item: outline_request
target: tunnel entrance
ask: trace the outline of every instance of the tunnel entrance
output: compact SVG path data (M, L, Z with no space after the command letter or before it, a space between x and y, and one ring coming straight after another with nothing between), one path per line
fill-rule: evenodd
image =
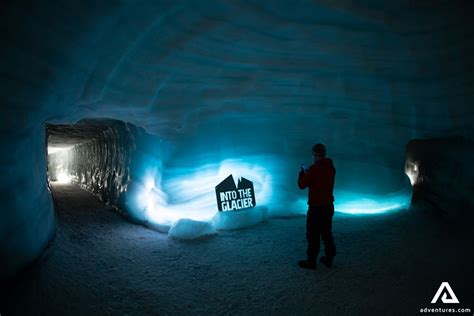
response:
M152 202L146 195L152 190L153 196L157 196L160 192L154 188L155 180L159 179L161 158L160 153L160 139L156 136L149 134L142 128L130 123L118 120L105 118L85 118L74 124L46 124L47 148L47 172L48 182L54 193L54 186L66 183L71 183L91 193L107 204L113 207L134 222L146 224L148 220L147 207Z
M103 201L118 206L118 199L125 188L129 175L129 164L130 156L133 146L133 137L129 136L131 130L137 131L136 127L122 121L103 118L98 119L85 118L74 124L46 124L47 146L47 171L48 183L52 184L74 183L78 185L97 196Z

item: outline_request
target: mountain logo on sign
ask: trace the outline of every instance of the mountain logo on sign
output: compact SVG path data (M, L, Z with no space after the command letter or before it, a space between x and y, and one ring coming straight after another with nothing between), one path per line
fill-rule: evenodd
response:
M459 303L459 301L453 291L448 282L442 282L438 290L432 300L431 303L436 303L441 295L442 293L441 301L446 304L447 303ZM449 298L448 299L447 294L449 294Z
M239 178L237 187L232 174L215 187L218 209L220 211L235 211L255 207L256 205L253 182L247 179L243 178Z

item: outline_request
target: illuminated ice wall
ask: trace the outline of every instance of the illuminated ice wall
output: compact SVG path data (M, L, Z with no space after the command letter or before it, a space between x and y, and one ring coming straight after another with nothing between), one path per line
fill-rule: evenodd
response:
M197 222L206 222L218 229L232 229L245 227L265 220L268 216L286 216L306 213L306 192L293 193L295 185L296 172L276 155L247 155L237 158L221 160L218 154L207 152L207 159L176 165L169 163L174 156L170 151L171 146L158 137L149 134L133 124L111 119L83 119L76 124L48 125L48 174L50 182L72 182L78 184L118 210L124 212L132 220L166 232L181 219L188 219L196 221L181 225L180 231L187 231L184 227L192 224L203 225ZM376 214L402 208L408 206L411 195L409 187L400 187L397 191L381 194L377 191L366 194L359 190L338 186L345 189L336 189L336 211L353 214ZM245 210L240 214L225 214L218 212L219 208L215 193L215 187L230 175L235 176L237 181L245 176L252 183L257 204L251 206L258 206L256 210ZM255 146L259 141L249 141L249 146ZM178 238L183 235L175 232L170 235ZM288 180L280 175L290 173ZM343 173L341 177L349 177ZM394 172L402 173L401 169Z
M163 140L168 146L161 160L161 188L172 204L208 204L206 192L230 173L241 172L258 187L269 214L304 211L304 193L296 188L296 176L301 162L310 163L310 148L314 142L325 142L337 169L336 190L359 194L371 201L373 195L391 198L395 192L411 187L404 172L405 146L411 139L456 135L473 138L473 79L472 2L390 1L383 2L311 1L96 1L54 0L41 3L12 2L4 6L0 14L4 34L1 60L1 145L3 150L1 191L5 202L0 225L0 244L2 271L14 271L37 256L50 240L54 227L54 211L46 184L46 155L45 124L73 124L85 117L112 118L135 124ZM360 205L346 204L355 212L361 211ZM377 205L374 212L385 209L385 205ZM153 182L144 186L153 190ZM189 192L187 196L173 193Z

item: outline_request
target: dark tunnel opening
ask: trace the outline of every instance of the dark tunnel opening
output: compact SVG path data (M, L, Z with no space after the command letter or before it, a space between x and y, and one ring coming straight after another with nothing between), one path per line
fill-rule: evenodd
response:
M47 169L48 181L59 184L72 182L79 185L98 196L105 202L117 203L115 199L117 192L112 184L118 178L126 180L128 176L125 161L127 155L123 147L128 145L123 130L124 123L118 120L106 119L89 119L85 118L74 124L61 124L57 125L51 124L46 124L47 146ZM122 129L122 133L117 133L118 129Z
M136 210L131 209L132 201L127 197L130 192L135 193L134 187L141 182L141 176L143 161L152 157L155 161L159 161L159 140L154 136L146 133L144 129L133 124L114 119L102 118L83 118L75 124L46 124L47 146L47 176L49 185L58 185L71 183L91 193L108 205L113 207L131 220L140 222L144 219L133 215Z

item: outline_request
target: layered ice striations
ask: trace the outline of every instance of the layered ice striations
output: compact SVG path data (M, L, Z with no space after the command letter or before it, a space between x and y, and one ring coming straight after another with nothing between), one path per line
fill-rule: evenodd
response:
M205 235L213 235L216 229L235 229L250 226L266 220L268 209L262 205L271 204L272 186L272 178L269 173L278 164L267 164L267 169L260 166L271 159L266 156L249 156L238 159L201 163L198 160L193 168L172 167L166 168L163 164L163 157L169 155L170 148L157 137L149 134L132 124L116 120L85 119L74 125L48 126L49 138L52 143L77 141L75 145L48 155L48 172L50 180L61 182L65 178L79 185L125 213L131 220L147 225L159 231L168 232L170 236L180 239L198 238ZM244 211L223 215L216 214L217 210L214 187L230 174L248 177L254 184L256 198L262 206L250 211Z
M472 15L474 7L470 2L386 2L363 1L348 6L346 1L262 2L257 5L242 1L169 2L157 1L97 1L93 6L83 1L52 1L23 4L17 0L2 8L2 27L8 31L2 42L0 144L3 152L0 188L5 203L0 224L0 263L9 274L37 257L54 234L54 213L46 182L45 123L73 123L84 117L107 117L130 122L172 145L156 157L147 150L128 149L119 143L101 149L95 145L88 151L77 149L77 155L91 160L89 170L77 164L70 177L106 200L126 207L132 217L142 221L151 218L169 228L175 221L176 208L198 221L213 217L214 204L206 195L238 166L246 179L251 173L257 192L257 205L267 205L269 215L304 211L304 193L296 190L295 177L302 162L310 163L313 142L325 142L337 168L336 189L358 192L372 202L372 195L385 197L405 187L408 180L403 173L405 145L412 139L437 138L458 135L473 139L473 63L474 49ZM413 183L425 176L436 193L433 203L443 209L459 203L450 191L449 202L443 202L444 187L458 182L467 183L459 194L466 198L473 187L461 176L467 163L448 163L449 174L429 177L424 173L425 163L410 162L408 173ZM127 159L148 163L158 159L158 169L142 170L131 162L127 170ZM119 161L91 157L96 154L117 153ZM100 141L117 140L117 136L107 132ZM385 209L384 205L373 204L375 210ZM58 178L68 180L62 172ZM350 205L355 211L361 205Z

